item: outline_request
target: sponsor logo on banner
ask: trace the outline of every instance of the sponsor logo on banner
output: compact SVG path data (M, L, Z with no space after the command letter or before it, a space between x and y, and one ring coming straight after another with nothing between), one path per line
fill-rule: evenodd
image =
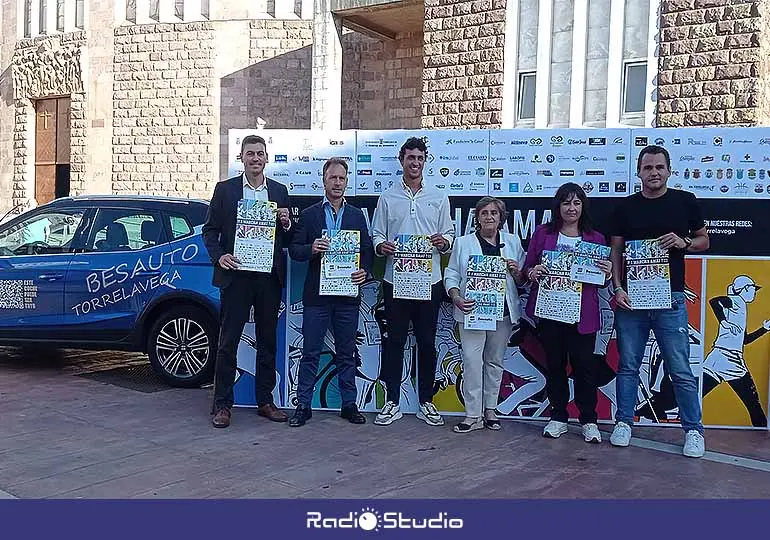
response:
M729 191L729 187L725 185L724 185L720 187L720 191L723 193L727 193Z
M542 161L539 155L537 154L535 154L531 159L531 163L542 163Z
M760 139L759 143L760 147L762 145L770 145L770 138L762 138L763 139Z
M754 189L755 193L760 194L764 193L764 189L763 185L759 184L756 184Z
M606 138L604 137L589 137L588 142L589 146L602 146L606 145Z
M600 182L598 185L598 192L601 193L609 193L610 189L609 183L607 182Z
M696 161L696 157L692 155L681 155L679 161L682 162L689 162Z
M562 136L558 135L553 135L555 136L551 136L550 141L552 146L562 146L564 143L564 139Z
M464 189L464 185L461 183L451 183L449 187L451 191L461 191Z
M617 145L624 144L624 140L622 136L616 136L613 140L613 145Z
M445 145L463 144L461 145L474 144L481 144L486 142L485 140L480 138L474 139L458 139L450 138L445 141Z
M741 139L734 139L730 141L730 144L753 144L754 142L753 140ZM719 138L720 142L720 147L721 145L721 138ZM715 137L715 143L714 143L716 146L716 139Z
M548 154L546 157L546 162L549 163L553 163L555 160L556 159L554 155L552 154Z
M603 170L586 170L585 173L588 176L603 176L605 171Z
M333 140L329 140L329 145L334 146L339 146L344 145L344 141L340 140L335 140L331 139Z
M714 160L714 156L705 156L701 158L701 162L704 163L713 162Z
M371 169L359 169L356 173L360 176L371 176L373 172Z
M543 139L541 138L531 138L529 141L529 145L532 146L542 146L543 144Z
M275 163L287 163L288 161L288 156L284 154L279 154L274 157Z
M593 184L590 182L585 182L582 187L586 194L588 194L592 192L594 188Z
M635 183L634 186L634 193L638 193L641 192L642 188L641 184L639 183Z
M519 184L517 183L509 183L509 192L512 193L518 193L519 191Z
M603 156L593 156L592 161L595 162L604 162L608 161L608 158Z
M574 139L570 138L567 140L567 144L572 145L585 145L587 141L585 140L587 139ZM595 138L598 140L604 140L604 138Z
M551 170L538 170L537 173L538 176L544 176L548 177L553 176L553 174Z
M359 154L357 157L357 161L360 163L371 163L372 159L372 158L371 154Z
M486 174L486 170L483 168L480 167L475 170L477 176L485 176Z
M471 175L471 170L455 169L453 173L454 176L467 176Z
M673 142L674 145L681 145L681 138L674 138L672 142Z
M314 182L311 187L315 191L317 191L321 189L321 186L318 184Z
M393 174L392 172L386 171L379 171L374 175L377 176L381 177L384 176L392 176Z
M486 183L476 182L471 182L470 185L470 191L480 191L483 189L487 188L487 184Z
M398 141L392 140L387 140L383 138L377 139L370 139L364 141L364 147L383 148L395 147L399 145Z
M514 139L510 141L511 146L512 145L537 145L532 142L536 140L536 139L530 139L529 141L525 140L518 139ZM541 142L538 143L537 144L542 145L542 139L537 139ZM499 144L504 144L501 140Z
M358 186L358 190L365 191L369 190L368 189L366 182L360 182ZM378 184L378 182L375 182L375 187L377 188L381 187Z
M525 160L525 156L521 155L518 155L514 156L510 156L509 159L510 162L524 162ZM499 159L503 160L506 158L500 158Z
M656 138L654 142L655 145L661 146L665 145L665 139L658 137L660 138Z
M442 177L446 177L449 175L450 171L450 169L446 167L442 167L439 171L439 172Z
M445 161L457 161L461 158L459 156L449 155L440 155L438 160Z
M573 170L563 169L559 171L559 176L564 177L574 177L575 175L575 171Z
M381 529L462 529L464 525L463 519L451 516L446 512L440 512L434 515L416 517L402 512L389 512L381 513L372 507L365 507L359 512L350 512L341 516L325 516L322 512L308 511L306 515L306 529L347 529L377 532Z
M298 184L292 183L289 184L289 189L292 191L296 189L302 189L306 188L306 184L302 183L296 183Z
M568 158L578 163L582 163L581 162L589 159L589 157L585 155L582 155L578 156L574 156L570 158Z
M478 155L469 155L468 157L468 161L486 161L487 157L486 156Z
M614 189L615 193L626 193L627 191L627 183L625 182L615 182Z
M503 188L501 188L501 184L500 182L496 182L494 183L493 184L493 190L498 191L499 191Z
M635 137L634 142L635 147L640 147L647 146L648 144L648 137L644 136L639 136Z
M626 158L625 154L617 154L615 158L616 161L619 162L625 162Z
M723 142L722 137L716 136L713 139L713 145L716 146L722 146Z
M704 146L707 144L706 140L700 139L688 138L688 145L695 146Z
M523 189L523 192L526 193L533 193L533 189L530 183L526 183Z
M444 184L436 184L436 188L442 190L444 190L446 187L446 185Z
M490 169L490 178L503 178L503 174L504 170L500 168L496 168L494 169Z
M295 174L299 176L307 176L312 175L312 171L302 170L299 170L295 171Z
M274 177L289 177L290 175L290 173L286 171L279 171L271 174Z

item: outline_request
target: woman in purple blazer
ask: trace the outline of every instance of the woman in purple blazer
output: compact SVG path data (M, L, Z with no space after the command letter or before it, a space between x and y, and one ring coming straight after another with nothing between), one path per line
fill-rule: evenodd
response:
M526 308L527 315L537 322L538 336L547 356L547 374L546 389L551 408L551 420L546 426L543 433L544 437L557 438L567 432L569 389L567 373L567 362L571 365L573 374L575 401L580 413L579 418L586 442L601 443L601 437L597 424L597 387L595 381L596 364L594 353L596 334L600 327L600 319L597 286L582 283L581 314L578 324L571 324L535 317L534 313L539 281L548 272L540 262L544 250L570 250L581 240L597 244L607 245L605 237L592 228L588 199L580 186L574 183L566 183L559 188L554 198L551 221L536 230L528 247L523 273L532 284ZM611 277L611 262L601 260L597 265L605 274L608 281Z

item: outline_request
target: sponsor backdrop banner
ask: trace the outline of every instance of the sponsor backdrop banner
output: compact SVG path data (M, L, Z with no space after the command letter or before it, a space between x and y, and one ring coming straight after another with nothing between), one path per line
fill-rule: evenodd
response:
M565 181L582 184L593 202L591 207L598 230L609 235L612 215L620 198L641 190L636 173L637 154L645 144L663 144L672 154L672 176L668 184L697 194L711 238L711 250L686 262L686 274L692 368L705 394L703 402L705 425L766 429L768 400L770 337L758 336L739 353L726 355L726 360L713 352L719 329L712 299L729 295L728 288L738 276L745 274L760 287L770 265L770 225L764 216L770 181L762 163L770 163L770 128L729 129L561 130L416 130L320 132L297 130L230 130L230 174L241 174L240 142L245 134L259 134L268 140L268 175L289 187L295 217L323 194L320 171L324 160L333 155L349 160L348 202L363 209L370 223L380 193L400 180L399 148L409 136L423 137L429 148L424 180L449 195L457 236L472 232L472 209L480 197L489 194L503 198L509 212L506 229L520 237L525 248L536 227L550 219L553 194ZM551 411L545 393L545 359L534 322L524 317L513 331L504 360L505 370L498 401L498 413L510 417L547 419ZM380 376L382 352L388 345L381 282L385 260L376 256L374 278L363 285L357 349L357 381L359 408L373 413L383 407L386 395ZM306 266L290 260L288 285L279 323L278 380L276 403L288 408L296 406L296 379L302 351L302 290ZM438 363L435 375L436 405L445 414L463 414L462 379L459 332L447 297L440 310L436 340ZM678 409L658 345L651 334L640 375L637 414L640 424L679 425ZM599 364L599 417L611 422L615 411L615 376L619 362L613 327L613 299L607 288L599 292L602 326L597 335L595 350ZM337 409L340 405L332 334L327 334L315 389L314 408ZM253 407L253 326L251 322L239 353L239 379L235 403ZM416 412L416 344L411 332L405 348L401 395L402 411ZM747 303L745 327L749 334L770 325L770 308L763 310L765 292L757 289L755 300ZM744 364L749 375L713 383L710 373L704 376L704 358L712 354L711 363L741 375ZM750 176L753 183L747 192L742 185ZM528 290L521 290L522 302L527 302ZM576 418L578 410L570 404L570 415Z

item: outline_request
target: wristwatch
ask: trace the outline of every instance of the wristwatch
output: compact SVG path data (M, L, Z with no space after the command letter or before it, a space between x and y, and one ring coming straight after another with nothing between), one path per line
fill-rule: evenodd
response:
M685 243L685 247L684 249L686 250L690 248L692 244L692 239L688 237L684 237L683 239Z

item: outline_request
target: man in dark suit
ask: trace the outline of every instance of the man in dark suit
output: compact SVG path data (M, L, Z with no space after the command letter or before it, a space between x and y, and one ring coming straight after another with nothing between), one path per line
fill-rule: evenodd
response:
M275 422L285 422L289 418L273 404L272 393L276 384L275 362L277 321L285 275L285 260L283 249L291 240L290 204L287 187L264 176L264 168L268 160L266 144L262 136L250 135L243 139L241 147L241 159L244 166L244 174L216 184L202 233L205 245L214 266L213 284L220 289L221 317L215 373L214 426L223 428L230 425L237 360L236 356L240 339L253 306L256 325L257 351L255 380L258 414ZM237 204L240 199L268 200L277 203L276 226L272 271L268 273L239 270L240 261L233 256L236 227Z
M323 166L323 179L325 195L323 200L305 209L301 214L289 251L291 257L298 261L309 261L303 292L303 355L300 362L297 393L298 406L288 425L294 427L303 426L311 417L311 405L324 338L330 325L334 336L336 364L341 398L341 416L353 424L363 424L367 421L357 408L356 369L355 349L360 307L360 290L353 296L323 295L319 293L323 255L329 248L328 234L324 236L324 231L355 230L360 232L360 268L350 273L350 278L356 286L362 284L371 270L373 255L373 248L363 211L346 203L344 193L347 186L348 165L343 159L331 158Z

